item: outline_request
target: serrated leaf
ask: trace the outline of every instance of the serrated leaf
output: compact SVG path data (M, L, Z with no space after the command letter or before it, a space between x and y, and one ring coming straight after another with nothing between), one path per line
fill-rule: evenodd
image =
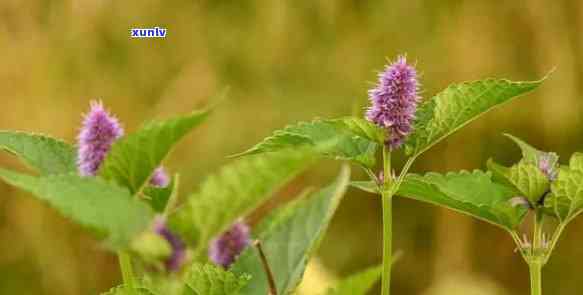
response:
M575 153L571 158L569 167L560 167L557 179L551 184L551 193L545 200L545 207L550 208L554 215L562 221L567 221L572 219L579 214L580 214L583 209L583 170L581 166L583 159L583 154Z
M491 174L476 170L472 172L463 171L456 173L449 173L445 175L434 173L428 173L423 176L412 174L406 176L398 191L398 195L446 207L488 222L508 230L513 230L522 222L527 210L519 206L514 208L509 200L517 195L513 189L501 184L492 181Z
M328 290L327 295L366 295L367 293L381 277L382 270L382 266L375 266L377 267L370 268L350 276L348 278L344 279L338 283L335 287Z
M105 236L113 248L122 248L127 246L131 239L144 230L148 225L153 216L151 209L145 204L133 198L125 188L121 188L95 177L82 177L72 174L65 174L36 177L0 169L0 178L9 183L31 193L40 199L46 202L66 217L85 227L93 230L101 236Z
M188 115L159 122L152 122L146 125L135 133L129 135L122 138L113 144L111 150L106 157L100 169L99 173L103 178L114 181L122 186L128 187L133 195L139 191L149 180L154 169L158 167L174 145L190 131L205 120L210 111L196 111Z
M581 171L583 172L583 153L581 153L577 152L572 155L569 162L569 168L574 170Z
M100 294L103 295L160 295L162 294L158 294L151 290L143 286L137 287L133 290L128 289L128 287L121 285L122 286L118 286L111 289L107 292Z
M301 147L309 147L326 156L337 159L354 161L368 167L374 166L376 159L376 151L380 145L377 141L379 136L379 130L373 125L361 119L350 117L345 118L326 120L317 120L310 122L301 122L297 124L288 126L281 130L275 131L272 136L268 137L250 149L238 155L239 156L257 154Z
M251 278L248 274L237 275L214 265L208 265L194 264L186 278L185 282L189 291L185 292L185 295L189 294L198 295L236 295L241 294L240 290L247 284Z
M505 136L509 138L517 144L520 148L522 152L524 162L532 164L537 165L538 165L540 158L545 152L538 150L519 138L509 134L504 134Z
M365 119L356 117L347 117L343 118L330 120L333 124L337 125L338 128L342 129L346 128L361 137L363 137L375 142L382 144L385 142L385 139L388 134L389 130L381 128Z
M486 112L518 96L533 90L539 86L544 80L524 82L516 82L503 79L488 79L451 85L435 96L421 104L416 114L417 118L414 124L414 131L406 142L406 153L415 156L419 155L443 139L477 118Z
M489 170L496 174L496 180L511 184L522 196L526 197L533 206L537 204L542 197L550 190L550 181L542 171L535 165L522 160L509 168L503 166L496 163L490 159L487 164Z
M307 263L315 251L327 228L347 188L349 180L349 170L346 165L342 170L337 180L331 185L313 194L306 199L294 203L290 210L279 211L284 214L284 218L274 218L268 219L276 223L272 226L262 226L266 231L259 234L268 263L273 273L278 294L289 294L293 292L301 280ZM237 274L248 273L254 278L244 289L242 293L246 295L265 295L268 289L267 279L257 252L253 247L248 247L230 269Z
M76 151L74 147L60 140L43 135L9 131L0 131L0 150L5 150L19 157L23 162L43 175L69 173L76 172Z
M287 152L259 155L239 159L234 162L223 167L217 174L208 176L197 192L189 196L184 206L175 214L170 216L170 222L173 228L179 232L192 244L196 244L195 257L200 258L205 255L208 244L211 239L225 230L237 219L248 214L269 198L289 181L315 161L315 157L311 152L303 151L287 151Z

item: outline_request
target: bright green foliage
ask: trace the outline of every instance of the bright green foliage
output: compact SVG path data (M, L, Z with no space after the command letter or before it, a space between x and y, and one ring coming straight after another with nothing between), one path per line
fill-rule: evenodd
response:
M486 112L520 95L533 90L539 86L543 80L530 82L517 82L501 79L487 79L484 80L451 85L444 90L422 104L416 113L417 119L414 125L414 131L406 143L406 152L410 155L416 156L422 153L446 137L464 126Z
M560 167L557 179L551 184L551 194L545 199L545 207L550 208L555 215L562 221L569 221L580 213L583 209L583 154L579 153L575 153L571 158L569 167Z
M380 194L379 185L376 183L372 181L351 181L350 185L353 187L361 190L367 192L374 194Z
M0 150L5 150L17 156L30 167L36 170L43 175L69 173L77 171L76 162L76 151L74 147L60 140L42 135L20 132L4 131L0 131Z
M208 265L194 264L191 268L189 273L185 281L188 290L184 292L184 295L190 294L197 295L239 295L242 288L248 283L251 278L249 275L244 274L239 276L214 265Z
M366 138L374 142L380 143L384 143L389 131L381 128L365 119L356 117L346 117L338 119L329 120L339 128L343 129L347 128L359 136Z
M569 164L570 169L581 171L583 171L583 153L579 153L577 152L572 155L570 159Z
M0 169L0 177L9 183L33 194L40 199L45 201L65 216L82 225L95 231L101 236L106 236L112 247L117 248L122 248L127 246L131 239L146 228L153 216L152 210L145 204L133 198L127 190L106 182L96 177L82 177L72 174L51 175L38 177L21 174L2 169Z
M177 192L178 188L177 176L175 176L169 184L165 187L160 187L148 186L144 187L143 192L151 206L157 213L163 213L165 210L172 195Z
M487 164L489 170L493 172L496 176L496 179L504 183L511 184L522 196L526 197L533 206L537 204L538 202L550 188L550 181L537 165L532 164L522 160L516 164L509 168L499 165L490 159Z
M264 139L264 140L240 155L249 155L300 147L311 147L323 155L342 160L351 160L366 166L371 167L376 163L375 155L379 145L379 141L384 136L378 128L362 119L347 117L347 118L324 120L317 120L310 122L302 122L285 127L284 129L275 131L273 135Z
M524 162L532 164L538 166L543 156L549 156L549 166L555 166L558 162L558 155L555 153L547 153L539 150L531 146L522 140L516 137L509 134L503 134L515 142L521 149Z
M397 193L402 196L446 207L491 223L510 231L514 229L522 222L527 210L520 206L514 207L509 200L517 195L514 190L502 184L493 182L489 173L476 170L472 172L463 171L456 173L449 173L445 175L434 173L429 173L423 176L412 174L406 176Z
M171 225L191 243L197 243L194 257L199 258L204 255L208 244L211 239L225 230L237 219L246 215L256 208L280 189L291 179L314 162L315 158L313 154L305 151L287 151L279 153L252 156L239 159L221 169L217 174L209 176L201 185L200 189L195 193L189 196L184 205L176 214L170 216Z
M289 294L293 292L302 278L308 260L312 256L324 234L347 188L349 180L349 169L345 165L335 183L315 193L303 200L296 202L288 209L277 212L283 214L283 218L272 218L268 219L273 225L261 226L267 230L259 234L266 257L274 276L278 294ZM246 295L265 295L268 289L267 279L256 249L251 247L246 249L232 267L232 271L237 274L250 274L254 279L244 288L242 293Z
M139 191L149 180L151 175L156 167L158 167L174 145L182 138L193 128L203 122L208 115L210 111L197 111L185 116L179 117L159 122L151 122L135 133L126 136L115 142L103 163L99 174L106 179L110 179L122 186L128 187L133 195Z
M350 276L338 283L335 287L328 290L327 295L366 295L367 293L381 277L382 266L378 266L376 267L370 268Z
M142 286L138 287L137 286L135 290L128 290L128 288L122 285L123 286L118 286L113 288L107 292L100 294L103 295L160 295L147 288Z

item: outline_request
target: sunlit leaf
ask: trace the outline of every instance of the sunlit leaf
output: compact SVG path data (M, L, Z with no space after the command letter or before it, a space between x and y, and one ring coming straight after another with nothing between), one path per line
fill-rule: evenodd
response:
M203 122L208 115L210 111L196 111L188 115L159 122L152 122L146 125L135 133L127 135L114 143L102 165L99 173L104 179L112 180L122 186L128 187L133 195L139 191L149 180L152 173L160 164L170 151L175 144L196 126Z
M260 227L266 229L258 235L262 243L267 260L273 273L278 294L291 294L295 289L301 280L307 263L310 258L314 253L328 226L347 188L349 180L349 168L345 166L335 183L315 193L303 200L295 202L284 210L280 210L275 214L282 214L282 217L267 219L274 224ZM249 246L230 269L237 274L250 274L253 278L243 290L244 295L265 295L268 289L268 282L258 254L256 249Z
M521 223L527 210L520 206L513 206L510 200L517 195L515 190L504 185L492 181L491 174L477 170L472 172L463 171L456 173L441 174L435 173L428 173L422 176L413 174L407 175L398 191L398 195L426 202L445 207L470 215L508 230L513 230Z
M0 131L0 150L5 150L19 157L23 162L43 175L69 173L77 172L76 161L76 151L74 147L60 140L43 135L33 134L21 132L5 131Z
M419 155L443 139L477 118L486 112L518 96L533 90L539 86L544 80L524 82L517 82L501 79L488 79L451 85L441 92L421 104L416 114L417 118L414 125L414 132L406 141L406 152L410 155Z
M188 291L184 292L184 295L192 294L193 295L236 295L243 294L239 291L250 281L251 277L245 274L241 275L236 275L219 267L212 265L208 265L194 264L190 270L185 281Z
M181 233L192 244L196 244L195 257L199 258L205 255L208 244L211 239L225 230L236 220L251 212L275 193L294 177L314 162L315 158L312 153L304 151L287 151L279 153L252 156L239 159L225 166L216 174L208 176L197 191L188 197L185 204L175 214L170 216L172 226Z
M281 130L275 131L272 136L268 137L250 149L238 156L270 152L301 147L309 147L313 148L318 152L326 156L341 160L348 160L356 162L366 166L373 166L376 160L375 156L377 150L380 145L378 141L382 139L382 132L375 126L362 119L351 117L346 118L325 120L317 120L310 122L301 122L294 125L290 125Z
M46 202L66 217L87 228L94 230L98 235L106 237L111 246L115 248L127 247L131 239L141 232L147 227L153 216L152 210L145 204L133 198L126 188L122 188L106 182L96 177L81 177L74 174L65 174L36 177L0 169L0 177L8 183L31 193L39 199Z

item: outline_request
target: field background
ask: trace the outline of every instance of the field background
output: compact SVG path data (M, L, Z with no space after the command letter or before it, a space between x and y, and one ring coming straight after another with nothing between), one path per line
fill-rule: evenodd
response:
M518 80L537 79L556 67L551 77L539 90L485 116L428 152L412 169L417 172L480 168L490 156L508 164L519 159L519 150L500 134L508 131L541 148L559 152L564 162L570 153L583 150L583 2L566 0L460 1L366 1L356 0L284 1L262 0L253 1L149 0L136 1L88 0L1 0L0 5L0 129L15 129L45 133L74 142L81 118L91 99L100 98L122 120L127 131L135 130L143 120L187 112L215 101L211 98L229 86L229 95L205 125L181 142L166 165L183 176L182 196L194 190L203 177L229 161L226 156L240 151L287 123L317 117L331 117L360 112L367 102L366 94L386 60L404 52L422 73L423 97L429 97L450 83L493 76ZM458 214L400 198L395 203L395 248L406 250L394 271L394 294L455 295L483 295L528 294L528 269L514 251L512 240L501 230ZM76 295L97 294L120 281L116 258L102 251L96 240L40 202L0 182L0 294ZM352 190L346 196L303 286L303 294L316 294L335 279L381 262L381 212L378 198ZM583 217L568 228L543 276L546 294L578 294L581 290ZM292 183L297 188L331 181L338 164L324 161ZM130 27L167 27L167 39L129 39ZM0 162L3 167L22 169L16 160L2 152ZM358 170L354 177L365 178Z

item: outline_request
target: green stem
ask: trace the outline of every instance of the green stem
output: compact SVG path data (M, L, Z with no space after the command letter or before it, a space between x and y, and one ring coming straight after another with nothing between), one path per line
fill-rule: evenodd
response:
M123 251L119 251L118 256L120 267L122 274L124 285L131 295L138 295L135 291L136 285L135 283L131 259L128 253Z
M563 222L560 224L558 226L554 233L544 261L544 264L546 264L555 248L562 233L563 232L568 221L567 222Z
M543 232L544 214L540 211L536 209L534 219L534 234L530 259L528 263L529 267L531 288L531 295L542 295L542 268L545 258L545 253L543 237Z
M390 186L392 180L390 152L385 145L383 148L383 177L384 181L381 192L382 198L383 224L383 262L382 285L382 295L390 295L391 270L392 262L392 194L393 190Z
M537 260L530 263L529 264L530 277L531 289L531 295L542 295L542 262Z

